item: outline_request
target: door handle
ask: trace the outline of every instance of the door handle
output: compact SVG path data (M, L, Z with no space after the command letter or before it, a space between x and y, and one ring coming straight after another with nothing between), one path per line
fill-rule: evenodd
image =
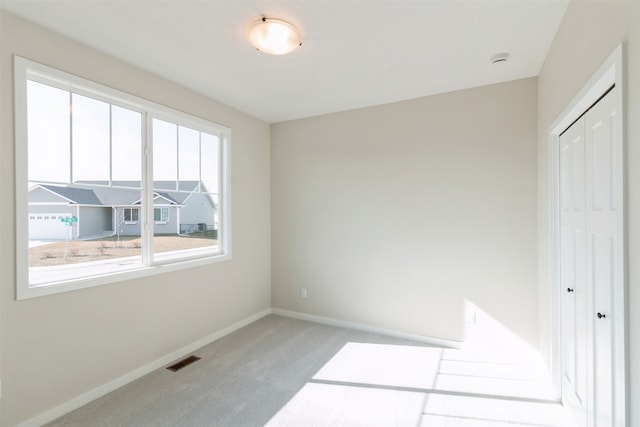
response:
M606 318L606 315L599 312L598 311L597 316L599 319Z
M572 288L567 288L567 292L572 293L570 292L574 292L574 289Z

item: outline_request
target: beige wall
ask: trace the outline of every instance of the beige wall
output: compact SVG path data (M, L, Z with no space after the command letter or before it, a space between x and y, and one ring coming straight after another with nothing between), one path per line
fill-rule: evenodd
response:
M0 11L0 359L3 392L0 425L12 426L271 305L275 307L458 341L463 338L463 302L469 299L529 343L537 344L539 320L540 347L549 354L548 229L547 133L550 125L619 42L628 40L628 104L627 119L629 227L629 289L631 426L640 416L640 312L640 237L640 119L640 45L640 2L600 1L572 1L539 77L381 106L277 124L271 127L271 188L269 184L269 126L202 96ZM233 260L207 267L20 302L15 301L13 118L11 77L14 53L233 128ZM299 287L308 287L308 299L299 298ZM536 116L538 137L536 172Z
M439 338L463 340L464 300L468 299L530 344L537 346L536 217L536 79L527 79L396 103L272 125L271 140L272 171L272 303L273 307ZM300 299L300 287L308 288L308 299Z
M269 125L224 106L214 101L0 11L2 18L0 38L0 71L2 75L0 105L0 250L2 254L0 269L2 393L2 426L10 426L30 418L234 323L270 307L270 204ZM14 165L12 57L16 54L209 120L232 128L233 259L229 262L68 293L17 302L15 298Z
M4 266L1 260L5 259L5 249L1 243L0 244L0 381L2 378L2 326L4 319L2 308L2 303L3 299L1 290L4 280L2 275L4 270ZM0 157L3 153L2 144L2 139L5 135L3 121L2 117L5 115L5 106L0 99ZM5 75L4 67L0 66L0 98L3 98L4 88L3 83ZM1 38L3 33L4 21L4 14L0 11L0 57L2 54L2 47ZM2 408L3 404L2 395L2 385L0 382L0 426L2 423L3 412ZM5 203L2 199L2 192L3 188L0 182L0 212L4 209ZM4 234L0 234L0 242L4 240ZM3 229L1 233L5 233Z
M538 122L539 142L538 146L539 182L539 288L541 347L548 357L550 352L549 262L548 183L548 133L552 123L620 42L627 40L628 65L627 70L627 119L626 123L627 149L629 279L628 305L629 309L631 416L630 426L640 425L640 327L640 254L640 46L640 2L622 1L572 1L568 9L539 76L538 95Z

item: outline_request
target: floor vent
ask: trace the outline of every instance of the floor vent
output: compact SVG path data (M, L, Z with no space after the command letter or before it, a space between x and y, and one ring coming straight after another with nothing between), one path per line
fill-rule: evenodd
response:
M166 368L171 371L176 372L185 367L201 359L200 357L194 356L192 355Z

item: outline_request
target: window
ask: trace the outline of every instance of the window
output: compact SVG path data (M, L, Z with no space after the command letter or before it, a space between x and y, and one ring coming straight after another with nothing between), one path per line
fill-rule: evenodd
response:
M134 223L139 221L139 209L137 208L124 208L124 221L128 223Z
M229 129L50 68L21 58L15 58L16 121L17 249L22 265L18 265L18 299L87 287L153 274L172 269L181 269L230 258L227 158L230 138ZM43 211L48 221L39 221ZM75 221L61 221L71 216Z
M169 208L167 207L164 207L160 208L154 208L154 221L157 223L167 223L169 220Z

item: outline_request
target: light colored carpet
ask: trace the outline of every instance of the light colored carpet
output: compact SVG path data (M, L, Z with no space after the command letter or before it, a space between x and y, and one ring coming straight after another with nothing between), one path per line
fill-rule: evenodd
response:
M503 427L526 426L563 427L571 425L562 407L553 401L549 388L539 370L523 365L521 358L504 358L504 352L492 354L475 350L456 350L439 348L401 339L270 315L193 353L203 359L175 373L162 368L138 380L52 422L48 426L228 426L233 427L256 426L366 426Z

